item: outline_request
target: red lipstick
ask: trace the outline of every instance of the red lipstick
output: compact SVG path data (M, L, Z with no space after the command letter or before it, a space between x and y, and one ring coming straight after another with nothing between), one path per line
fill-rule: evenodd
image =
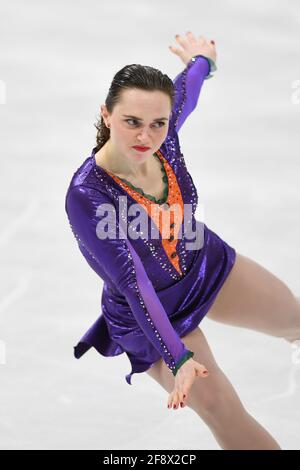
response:
M144 152L150 149L150 147L134 146L133 147L133 148L140 152Z

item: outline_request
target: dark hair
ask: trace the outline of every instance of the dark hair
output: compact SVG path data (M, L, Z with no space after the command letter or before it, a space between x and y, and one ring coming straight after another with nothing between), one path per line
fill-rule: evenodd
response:
M158 90L166 93L170 98L172 107L173 107L175 96L175 91L173 82L167 75L162 73L159 69L154 68L150 66L145 66L138 64L130 64L119 70L115 75L110 86L108 94L105 101L105 104L109 113L112 113L114 106L119 100L123 89L129 89L134 88L151 91ZM110 136L110 129L106 127L101 112L98 120L94 125L97 130L96 143L97 141L96 152L106 143Z

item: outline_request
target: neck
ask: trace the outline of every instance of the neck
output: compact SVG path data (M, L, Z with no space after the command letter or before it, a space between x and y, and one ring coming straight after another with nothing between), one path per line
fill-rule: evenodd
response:
M146 161L140 162L135 161L134 158L130 159L120 156L118 152L115 151L111 143L111 139L109 139L100 150L104 149L103 150L104 158L111 169L111 173L117 173L121 174L126 178L144 178L149 175L150 165L150 161L148 157Z

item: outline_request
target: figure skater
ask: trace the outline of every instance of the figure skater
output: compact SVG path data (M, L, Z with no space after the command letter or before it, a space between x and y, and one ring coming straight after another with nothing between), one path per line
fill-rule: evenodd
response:
M146 372L168 392L168 407L187 406L194 410L208 426L222 449L280 449L278 443L246 410L231 383L219 366L199 325L204 316L221 323L252 329L293 342L300 338L300 302L283 282L257 263L242 255L210 229L194 217L198 199L197 191L180 148L178 132L196 106L204 80L211 78L216 70L216 44L187 32L185 36L176 35L177 46L168 46L185 64L185 69L173 80L153 67L137 64L127 65L115 74L105 102L101 107L101 119L95 125L97 129L97 144L72 177L66 196L65 207L71 227L81 252L90 266L103 281L100 315L74 348L74 357L79 358L92 346L105 357L126 353L133 369L125 378L130 385L132 374Z

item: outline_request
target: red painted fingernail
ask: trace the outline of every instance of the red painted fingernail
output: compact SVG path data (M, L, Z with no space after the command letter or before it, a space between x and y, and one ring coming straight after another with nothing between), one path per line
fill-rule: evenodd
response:
M215 41L211 40L211 43L215 44Z
M177 408L176 407L176 405L173 405L173 409Z
M183 402L180 403L181 407L183 407Z
M187 395L183 395L183 398L187 397L185 396Z

